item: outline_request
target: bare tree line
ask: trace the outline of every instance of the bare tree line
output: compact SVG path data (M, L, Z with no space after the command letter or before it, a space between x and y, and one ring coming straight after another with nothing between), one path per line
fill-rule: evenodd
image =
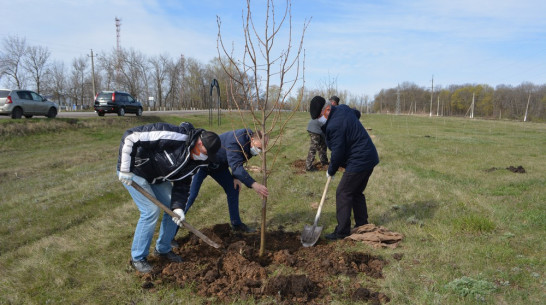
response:
M92 108L96 93L109 90L119 90L128 92L142 102L145 107L152 110L191 109L204 109L209 107L210 99L210 82L216 78L221 87L228 88L229 78L222 68L218 59L214 58L207 64L203 64L196 59L183 57L173 58L165 54L150 57L134 49L121 49L120 53L114 49L106 53L95 54L92 62L90 53L73 59L67 68L63 62L50 60L51 54L46 47L28 45L25 38L9 37L4 39L0 53L0 83L10 89L31 89L63 105L75 105L79 108ZM220 90L220 108L229 109L234 104L228 99L227 90ZM90 66L94 61L94 67Z
M381 90L375 97L373 112L395 113L397 108L404 114L430 114L441 116L467 116L474 100L474 115L479 117L505 119L523 119L527 111L529 120L545 121L546 117L546 84L538 85L526 82L517 86L499 85L495 88L484 84L475 84L453 85L446 88L435 88L434 92L429 88L420 87L413 83L405 82L394 88Z
M208 109L211 103L210 94L210 83L216 78L220 86L220 108L233 110L237 104L242 110L257 106L243 102L253 99L247 96L244 84L253 82L253 75L247 75L238 82L230 83L230 76L239 68L235 62L230 63L231 67L222 67L222 62L230 62L226 59L214 58L206 64L182 54L174 58L166 54L148 56L135 49L123 49L118 53L113 47L112 51L94 54L94 74L91 65L91 55L87 54L73 59L67 68L64 62L51 60L51 53L47 47L29 45L23 37L11 36L4 39L0 51L0 85L12 89L32 89L63 106L76 105L78 109L92 108L95 94L105 90L120 90L128 92L142 102L147 109L156 110L189 109ZM365 113L394 113L398 111L405 114L429 114L447 116L463 116L467 114L474 98L475 116L494 118L522 119L527 111L529 120L546 120L546 84L538 85L526 82L517 86L499 85L495 88L484 84L451 85L445 88L437 87L433 93L431 110L431 90L407 81L396 87L382 90L371 99L368 95L357 95L345 90L338 89L337 78L329 75L315 88L300 88L294 91L298 96L287 96L279 109L307 111L309 100L316 95L327 97L337 95L345 103ZM270 84L271 93L279 89L278 85ZM96 91L93 90L93 74ZM228 94L228 87L233 94Z

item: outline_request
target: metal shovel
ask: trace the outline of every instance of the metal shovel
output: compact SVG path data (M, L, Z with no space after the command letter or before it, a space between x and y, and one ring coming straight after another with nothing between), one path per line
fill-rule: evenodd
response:
M325 187L317 212L314 222L312 226L306 225L305 226L301 236L301 242L304 247L311 247L317 242L320 237L323 227L321 226L317 226L323 204L325 200L329 184L331 180L331 176L329 176L326 183Z
M130 185L142 194L159 207L171 217L179 218L180 217L176 214L169 208L159 201L159 200L149 193L137 183L133 181ZM211 246L218 249L220 245L209 238L184 220L182 221L182 225L197 236L202 240Z

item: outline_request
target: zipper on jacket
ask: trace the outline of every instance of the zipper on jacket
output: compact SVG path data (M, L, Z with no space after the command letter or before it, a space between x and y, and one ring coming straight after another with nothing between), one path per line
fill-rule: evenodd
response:
M179 178L170 180L171 181L175 181L182 180L189 176L193 176L197 170L198 170L202 167L205 167L209 165L207 164L200 164L202 165L198 165L192 170L185 175Z
M164 153L171 164L172 165L174 165L174 163L172 159L167 152L168 151L164 151Z

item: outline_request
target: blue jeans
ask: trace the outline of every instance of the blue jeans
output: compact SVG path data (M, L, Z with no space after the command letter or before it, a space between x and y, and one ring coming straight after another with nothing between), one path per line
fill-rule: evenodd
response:
M186 203L185 214L187 212L197 197L201 186L205 178L209 175L220 185L222 186L226 194L231 225L238 225L242 224L239 212L239 190L234 188L234 178L227 167L221 165L218 169L212 170L201 169L192 177L192 181L190 189L190 194Z
M131 256L134 261L139 261L144 259L148 256L150 247L161 209L152 202L133 187L123 184L129 192L140 212L140 217L137 223L131 249ZM160 227L159 236L156 242L156 250L160 253L166 253L172 250L171 243L175 235L177 226L169 215L164 212ZM172 182L165 182L158 184L149 184L144 178L135 175L132 180L138 184L165 205L170 208L171 202Z

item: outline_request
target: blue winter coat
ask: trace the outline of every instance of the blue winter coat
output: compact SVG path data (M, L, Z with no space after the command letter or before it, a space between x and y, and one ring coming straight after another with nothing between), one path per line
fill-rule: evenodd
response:
M216 155L216 163L221 167L229 167L233 176L240 181L246 186L250 188L255 181L245 169L244 164L247 160L251 158L250 147L251 137L253 133L251 130L243 129L237 129L239 130L229 131L219 135L222 145Z
M370 137L364 127L360 122L357 116L357 111L343 104L338 106L332 106L328 119L322 127L322 129L325 134L327 146L331 151L330 162L328 170L329 175L333 176L336 173L340 166L344 166L347 172L360 172L373 169L379 162L378 153Z

